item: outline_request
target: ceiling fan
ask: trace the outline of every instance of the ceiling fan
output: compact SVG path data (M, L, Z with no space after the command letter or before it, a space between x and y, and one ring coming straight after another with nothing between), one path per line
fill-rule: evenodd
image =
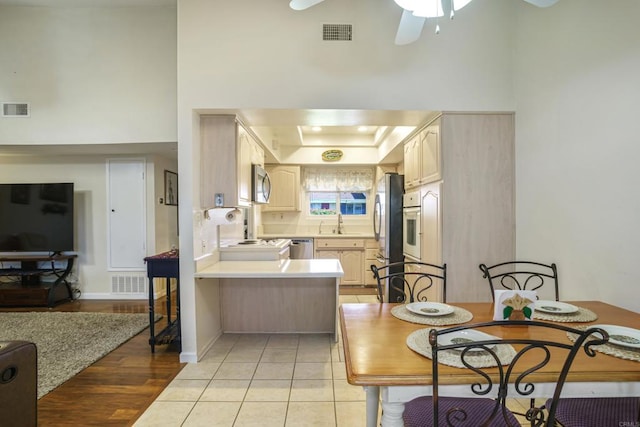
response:
M442 0L394 0L403 10L395 40L395 45L404 45L409 44L417 40L420 36L425 22L427 18L433 18L443 16ZM291 0L289 6L294 10L305 10L325 0ZM451 5L450 18L453 19L455 11L458 11L473 0L451 0ZM523 0L533 5L540 7L548 7L553 5L559 0ZM440 28L436 25L436 34Z

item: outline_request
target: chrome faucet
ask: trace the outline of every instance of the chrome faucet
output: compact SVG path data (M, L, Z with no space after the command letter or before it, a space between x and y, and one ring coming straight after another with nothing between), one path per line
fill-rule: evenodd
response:
M323 221L320 221L319 227L318 234L322 234L322 227Z
M339 213L338 216L338 226L337 230L338 234L343 234L343 219L341 213Z

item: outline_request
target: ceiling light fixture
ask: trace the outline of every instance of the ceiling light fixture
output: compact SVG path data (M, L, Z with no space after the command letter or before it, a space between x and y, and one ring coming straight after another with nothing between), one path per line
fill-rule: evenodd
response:
M368 130L367 126L360 126L357 128L358 132L366 132Z
M394 0L398 5L404 9L412 12L414 16L420 17L431 18L443 16L443 12L442 7L441 0Z
M413 16L421 18L438 18L444 15L442 4L442 0L394 0L394 2L407 11L412 12ZM473 0L450 0L451 4L450 13L450 19L454 19L454 11L460 10ZM437 21L435 31L438 35L440 31L439 24Z
M318 126L314 126L310 129L315 132L320 132L322 129L322 127Z

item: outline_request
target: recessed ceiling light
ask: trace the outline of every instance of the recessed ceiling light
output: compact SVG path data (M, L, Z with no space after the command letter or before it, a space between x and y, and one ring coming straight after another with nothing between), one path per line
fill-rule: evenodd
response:
M312 131L317 132L321 131L322 129L322 127L318 126L313 126L311 129Z
M365 132L369 129L365 126L360 126L356 129L360 132Z

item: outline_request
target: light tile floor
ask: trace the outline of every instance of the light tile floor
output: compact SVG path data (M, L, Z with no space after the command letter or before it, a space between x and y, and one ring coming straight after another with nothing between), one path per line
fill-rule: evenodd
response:
M349 385L346 380L342 339L335 343L329 334L298 335L240 334L226 334L217 340L200 362L187 364L134 425L138 427L214 426L233 427L256 426L337 426L354 427L365 426L365 393L361 387ZM376 302L374 295L341 295L339 303ZM522 410L521 402L512 402L515 409Z

